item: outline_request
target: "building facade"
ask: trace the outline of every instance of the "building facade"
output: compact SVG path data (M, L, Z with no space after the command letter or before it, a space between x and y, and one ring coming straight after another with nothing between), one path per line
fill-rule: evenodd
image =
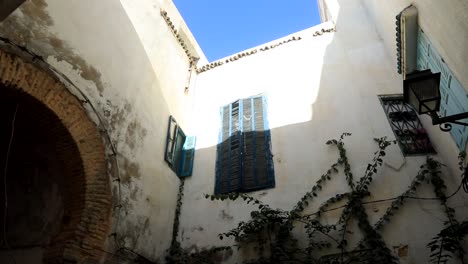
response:
M370 195L363 198L370 223L375 225L393 203L389 198L402 195L415 180L428 155L445 164L442 169L447 195L454 193L461 181L457 157L459 152L466 149L466 132L462 126L459 134L441 132L428 117L415 115L399 101L404 75L399 73L402 57L396 53L402 42L396 39L396 16L412 4L417 10L417 26L426 38L420 49L430 45L432 57L440 60L431 64L420 55L421 69L448 71L451 80L446 105L450 111L468 111L468 80L466 44L468 40L468 5L460 1L427 1L319 0L322 24L214 62L208 62L173 3L169 0L117 1L83 1L27 0L0 23L0 83L4 129L1 145L5 147L4 201L6 205L3 224L5 228L0 256L3 263L65 263L136 263L141 260L163 264L171 249L178 245L187 252L196 253L218 246L230 246L236 243L232 238L220 239L218 235L248 221L258 205L248 205L241 201L222 201L207 199L207 195L241 191L274 208L290 212L339 157L340 152L325 142L351 132L344 140L356 187L360 177L368 174L368 165L378 147L373 138L386 137L399 142L387 148L382 163L368 188ZM445 225L446 213L437 199L409 199L379 232L391 253L402 263L428 263L430 254L427 245ZM330 198L351 191L340 167L339 171L300 214L314 214ZM240 263L259 255L251 246L219 252L213 261L220 263ZM447 201L460 222L467 219L467 195L461 190ZM346 251L352 251L361 240L360 229L354 221L348 230ZM301 247L307 247L307 228L300 224L292 231ZM339 220L342 209L323 213L320 222L331 226ZM424 183L411 196L435 198L432 185ZM342 252L333 241L331 249L314 252L314 259Z

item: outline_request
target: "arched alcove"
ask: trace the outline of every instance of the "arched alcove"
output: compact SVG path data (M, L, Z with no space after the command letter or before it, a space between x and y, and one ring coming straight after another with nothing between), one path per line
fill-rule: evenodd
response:
M79 100L69 92L65 86L50 74L38 68L15 55L0 50L0 120L2 128L0 132L0 154L2 183L0 203L5 205L5 188L8 205L5 216L2 209L0 224L6 224L6 232L7 244L1 236L3 251L7 248L19 248L38 247L42 248L42 260L47 263L97 263L102 259L104 242L107 238L110 227L111 215L111 193L107 170L104 144L97 128L87 115ZM3 172L7 163L7 174Z

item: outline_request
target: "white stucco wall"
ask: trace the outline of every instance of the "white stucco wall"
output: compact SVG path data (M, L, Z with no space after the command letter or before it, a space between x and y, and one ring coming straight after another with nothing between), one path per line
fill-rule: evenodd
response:
M108 240L108 252L121 246L129 248L151 260L161 260L170 244L179 180L165 162L164 157L168 118L172 114L185 130L189 130L188 116L192 108L192 89L185 93L189 63L188 59L160 14L160 9L167 10L170 17L181 28L187 28L171 1L117 1L109 0L91 1L29 0L0 25L0 36L5 37L45 58L49 63L73 82L90 100L103 120L104 126L117 150L121 180L120 194L117 181L112 181L114 209L112 232L116 232L119 245L115 244L112 237ZM202 62L207 60L189 32L185 35ZM94 112L89 115L94 118Z
M468 52L466 48L468 44L468 3L464 1L409 1L405 0L393 1L386 1L362 0L368 14L375 25L379 35L385 44L389 58L395 66L396 72L396 41L395 16L405 8L411 4L417 7L418 13L418 21L419 25L423 30L454 75L460 82L468 95ZM456 168L455 160L458 150L449 133L441 132L436 126L432 126L429 117L423 117L422 119L441 155L451 164L453 168Z
M468 93L468 63L466 59L468 58L468 51L465 49L468 44L468 3L465 1L439 1L435 0L427 1L422 1L418 0L412 1L407 0L389 1L384 2L372 0L362 0L370 17L375 24L380 36L384 39L384 42L392 59L396 63L395 16L405 8L412 4L418 9L418 21L419 25L427 35L439 53L444 59L446 63L463 85Z
M119 243L152 260L162 260L170 242L179 181L163 160L168 116L173 114L186 133L198 136L193 176L186 180L179 237L183 247L194 251L220 244L231 245L232 241L218 241L217 234L235 226L239 221L248 219L251 209L240 202L212 202L203 198L203 194L213 194L216 153L219 125L219 107L238 99L262 93L268 94L269 114L276 176L276 188L252 193L274 207L290 209L338 157L336 150L325 145L326 140L337 137L343 132L350 132L354 135L346 141L356 177L362 172L376 147L371 138L393 135L377 96L381 94L401 93L401 76L397 75L393 55L394 17L408 2L384 3L368 0L357 1L327 0L330 14L336 24L337 32L314 37L314 32L333 27L331 22L294 34L302 39L228 63L194 76L189 92L185 93L189 61L160 14L161 8L167 11L178 30L182 29L193 50L200 58L198 67L208 62L170 0L118 1L107 0L91 1L30 0L0 25L0 36L8 38L42 56L87 95L103 119L104 125L117 149L122 181L119 196L117 182L113 182L114 205L123 205L112 218ZM422 201L409 201L383 233L390 247L409 244L409 255L402 263L427 263L426 243L441 228L444 217L438 202ZM396 196L404 191L424 161L424 157L402 157L397 146L389 152L389 162L399 171L385 165L372 185L370 201ZM467 34L464 4L459 1L448 9L459 18L451 20L445 16L440 18L443 25L457 24L447 33L431 29L434 21L426 21L427 32L440 35L439 50L463 84L467 84L466 63L456 52L462 52ZM442 135L423 118L441 160L449 164L452 171L456 171L453 162L458 151L448 135ZM347 191L344 178L336 178L325 187L318 200L307 210L314 211L319 204L338 192ZM373 211L372 220L382 214L389 203L380 203L367 207ZM458 196L450 201L462 216L468 204ZM424 12L434 12L442 5L435 1L431 5L416 1ZM458 174L446 179L450 192L458 183ZM429 187L418 192L421 196L433 196ZM326 221L335 221L338 213L325 216ZM110 238L107 248L111 251L117 247ZM453 33L461 38L447 45ZM228 263L239 261L236 255L229 258Z
M219 108L238 99L262 93L268 94L269 120L271 130L276 182L276 188L252 193L256 197L274 207L289 210L329 167L338 158L336 150L325 145L327 139L339 137L342 132L354 133L346 142L355 177L360 177L376 148L373 138L384 136L394 137L377 95L402 93L402 81L395 69L395 63L389 57L386 43L379 34L361 1L330 1L330 15L335 18L337 32L313 37L314 32L330 27L330 22L292 35L302 37L302 41L294 41L271 50L255 54L201 73L197 78L195 101L197 145L193 176L186 180L181 219L180 240L184 248L195 251L217 245L233 245L234 241L225 239L221 241L217 238L218 234L236 226L238 222L249 219L249 212L256 208L244 205L241 201L231 202L213 202L204 198L203 194L214 194L216 150L220 123ZM409 255L401 259L402 263L427 263L429 252L425 244L440 230L445 217L438 202L413 200L407 202L384 230L383 234L389 247L409 245ZM385 164L372 184L370 201L398 196L405 190L424 162L425 157L402 157L398 146L393 146L386 160L394 167L401 167L398 171ZM319 195L320 199L316 200L307 210L313 212L320 204L333 195L347 191L344 177L332 180ZM366 207L373 222L382 214L390 203L377 203ZM466 217L465 209L468 204L458 194L451 202L461 216ZM459 183L458 174L446 177L449 192L453 191ZM432 189L429 185L418 190L418 195L433 197ZM327 221L336 222L339 212L324 216ZM237 263L243 258L235 253L226 263ZM444 147L445 141L434 142L437 151ZM448 157L452 159L458 153L452 148L440 152L452 151ZM445 156L435 156L445 162ZM272 43L282 42L282 38Z

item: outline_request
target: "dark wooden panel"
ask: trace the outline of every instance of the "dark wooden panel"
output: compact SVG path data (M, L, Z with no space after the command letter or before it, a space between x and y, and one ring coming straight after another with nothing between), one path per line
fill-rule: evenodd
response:
M4 20L6 18L23 3L26 0L0 0L0 22Z

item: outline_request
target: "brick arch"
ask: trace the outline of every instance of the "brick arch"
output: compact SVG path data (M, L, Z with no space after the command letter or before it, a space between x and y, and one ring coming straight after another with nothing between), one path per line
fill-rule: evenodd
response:
M103 248L110 229L111 221L111 195L110 184L107 174L107 164L104 144L98 129L88 116L80 101L68 91L64 84L50 74L17 56L0 50L0 88L5 87L12 88L29 95L49 109L66 130L72 140L69 148L77 150L78 157L70 158L74 163L75 168L79 162L80 169L66 180L70 189L70 198L65 204L65 216L59 234L53 238L44 254L45 262L50 263L96 263L103 259Z

